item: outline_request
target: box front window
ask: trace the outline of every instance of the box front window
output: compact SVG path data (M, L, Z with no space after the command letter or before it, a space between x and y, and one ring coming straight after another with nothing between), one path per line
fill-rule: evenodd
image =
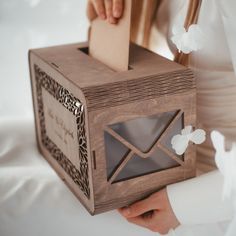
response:
M142 117L114 124L108 126L104 133L105 149L107 168L107 179L112 183L159 171L179 166L181 161L183 161L183 156L177 156L171 146L171 139L174 135L179 133L183 127L183 113L179 110L154 115L147 117Z

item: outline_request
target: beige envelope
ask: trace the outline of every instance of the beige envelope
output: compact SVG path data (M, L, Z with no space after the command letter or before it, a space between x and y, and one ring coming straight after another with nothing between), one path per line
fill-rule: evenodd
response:
M94 58L105 64L111 68L116 71L124 71L128 70L129 56L130 29L131 15L131 10L132 0L125 0L124 3L124 11L122 17L117 24L111 24L104 20L98 18L94 19L91 23L89 46L89 54Z

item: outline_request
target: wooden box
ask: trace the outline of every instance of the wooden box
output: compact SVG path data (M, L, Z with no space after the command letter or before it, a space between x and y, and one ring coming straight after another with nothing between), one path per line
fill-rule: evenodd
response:
M196 118L196 93L194 76L190 69L162 57L137 45L131 44L130 53L129 70L124 72L116 72L88 55L88 43L83 43L29 50L29 59L38 147L42 154L90 213L95 214L125 206L145 197L168 184L195 176L195 146L191 143L183 156L176 155L170 144L172 136L179 133L184 126L189 125L195 126Z

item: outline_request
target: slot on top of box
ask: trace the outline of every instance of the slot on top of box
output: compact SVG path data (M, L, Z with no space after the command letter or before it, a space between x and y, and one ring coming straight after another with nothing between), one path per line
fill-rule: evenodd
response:
M90 56L89 51L89 47L85 47L81 48L78 48L78 50L79 50L88 56ZM130 70L134 70L133 69L129 64L128 66L128 71ZM117 71L112 68L111 68L108 66L111 70L115 72L120 72L118 71ZM98 60L100 64L101 62L102 64L102 62ZM94 57L93 59L95 59Z

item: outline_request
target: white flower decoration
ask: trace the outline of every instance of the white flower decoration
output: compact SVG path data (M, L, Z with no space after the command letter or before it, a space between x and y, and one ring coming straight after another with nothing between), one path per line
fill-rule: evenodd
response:
M190 25L187 32L185 29L182 25L178 24L176 25L174 25L172 29L173 36L171 38L172 41L176 46L180 53L180 51L181 51L186 54L187 54L193 51L196 51L202 48L203 44L204 35L199 25L195 24Z
M231 198L234 208L234 216L231 222L230 223L225 235L226 236L234 236L236 231L236 143L232 144L231 150L227 151L225 149L225 138L222 134L217 131L212 131L211 135L211 139L214 147L216 151L215 157L215 161L217 166L224 177L223 193L223 197L226 198Z
M231 150L227 151L225 149L225 138L222 134L217 131L212 131L211 135L211 139L214 147L216 151L215 157L215 161L217 166L222 174L224 175L225 182L224 183L224 187L223 194L225 197L229 197L232 191L235 190L236 192L236 143L233 143L232 146Z
M190 141L196 144L200 144L204 142L206 138L206 133L205 131L201 129L197 129L192 132L192 126L190 125L191 126L186 126L185 128L181 130L181 134L178 134L172 137L171 141L172 147L175 150L176 154L181 155L185 152L188 146L189 142Z

